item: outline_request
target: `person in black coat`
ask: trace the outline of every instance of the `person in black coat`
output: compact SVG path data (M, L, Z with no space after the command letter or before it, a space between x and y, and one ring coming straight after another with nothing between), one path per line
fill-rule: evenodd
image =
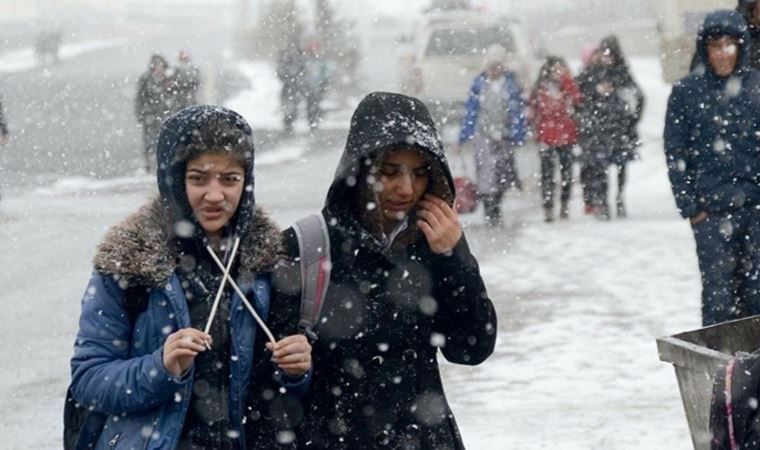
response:
M696 40L700 61L706 68L705 72L695 71L675 83L669 98L664 133L664 143L669 175L676 204L682 217L688 219L694 232L702 281L702 321L705 326L760 313L760 283L758 270L760 259L757 249L760 243L760 157L757 150L760 146L760 138L756 132L760 127L760 73L750 67L751 46L747 24L738 12L719 9L706 17Z
M168 63L163 56L155 54L151 56L148 69L140 76L135 101L135 113L139 124L143 130L143 146L146 172L150 174L155 171L156 147L162 123L174 110L172 88L172 79L168 73Z
M5 145L8 141L8 136L9 134L7 124L4 113L3 109L2 102L0 102L0 145Z
M760 1L754 0L739 0L736 10L742 14L748 25L748 30L751 44L750 46L749 65L756 70L760 69Z
M738 0L736 11L742 15L747 23L748 27L748 36L750 44L748 63L753 69L760 70L760 1L754 0ZM690 72L696 70L703 74L707 68L699 54L699 48L696 48L690 66Z
M578 84L584 99L577 111L581 131L580 144L583 151L583 162L586 172L584 189L589 189L590 198L599 218L610 219L610 213L607 200L608 192L608 170L611 165L617 166L618 191L616 197L617 217L626 217L623 193L627 177L626 164L636 157L635 148L640 144L637 128L644 107L644 97L641 90L632 78L618 41L613 35L603 39L598 49L600 59L584 71L578 78Z
M486 360L494 348L497 328L495 310L485 288L475 257L471 253L453 208L454 186L437 130L425 104L416 99L398 94L374 92L363 99L354 113L346 146L322 212L329 229L332 273L321 316L314 330L318 338L313 344L314 373L297 431L300 449L463 449L462 440L442 387L437 358L439 350L449 362L476 366ZM274 275L272 304L286 302L298 308L300 293L297 238L292 228L283 232L288 261Z

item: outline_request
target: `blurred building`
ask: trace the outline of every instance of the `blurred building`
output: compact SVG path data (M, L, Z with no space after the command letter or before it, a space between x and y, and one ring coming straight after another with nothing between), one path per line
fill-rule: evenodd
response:
M652 0L652 7L657 17L657 27L660 39L663 78L668 82L674 82L687 74L695 49L696 35L699 27L707 13L716 9L734 9L737 4L736 0Z

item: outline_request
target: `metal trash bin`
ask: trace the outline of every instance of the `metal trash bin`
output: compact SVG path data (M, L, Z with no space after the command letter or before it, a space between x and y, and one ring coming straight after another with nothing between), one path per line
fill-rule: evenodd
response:
M736 352L752 352L760 349L760 316L753 316L657 339L657 343L660 360L674 364L675 371L695 450L710 450L709 417L712 389L715 374L720 367L724 366Z

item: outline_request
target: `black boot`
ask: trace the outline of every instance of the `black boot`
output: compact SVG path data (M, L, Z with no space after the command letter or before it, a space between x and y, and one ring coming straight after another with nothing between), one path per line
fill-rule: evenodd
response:
M554 221L553 212L553 208L550 206L545 206L544 209L544 220L546 223L550 223Z
M498 195L489 194L483 196L483 200L485 216L488 227L500 227L502 224L500 208L500 199Z
M618 197L616 203L617 214L616 214L618 218L623 218L627 217L627 213L626 210L622 197Z
M560 207L560 211L559 215L560 219L564 219L562 220L568 219L569 215L569 203L567 202L562 202Z
M595 218L599 220L608 221L610 220L609 208L606 202L598 206L594 214Z

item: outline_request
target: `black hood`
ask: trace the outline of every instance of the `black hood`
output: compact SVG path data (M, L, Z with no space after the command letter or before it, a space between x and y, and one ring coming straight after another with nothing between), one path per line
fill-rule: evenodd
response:
M157 179L161 201L175 226L174 233L178 238L188 238L205 245L206 236L195 217L188 200L185 188L185 174L187 162L190 158L183 149L194 137L197 141L203 127L211 123L219 123L230 125L237 133L233 136L209 136L215 142L235 141L245 147L245 169L244 190L236 212L227 228L227 235L231 237L241 236L243 231L247 229L254 218L255 205L254 194L254 144L251 128L243 117L233 111L221 107L200 105L188 107L171 116L163 123L157 145ZM213 151L225 151L227 146L221 145ZM190 228L179 224L193 224L192 233L188 232Z
M736 11L726 10L717 10L707 15L698 33L696 44L699 62L705 69L705 73L717 77L711 69L708 61L707 50L707 41L710 37L717 36L730 36L739 39L739 56L734 74L745 71L749 66L751 40L746 22L742 14Z
M334 215L339 215L347 210L350 199L356 198L355 190L361 188L361 179L367 172L362 169L371 165L383 152L401 147L419 149L429 158L432 168L428 192L441 198L453 205L455 193L453 182L441 139L429 110L420 100L400 94L383 92L375 92L366 96L358 105L351 119L350 128L345 148L327 196L325 208Z

